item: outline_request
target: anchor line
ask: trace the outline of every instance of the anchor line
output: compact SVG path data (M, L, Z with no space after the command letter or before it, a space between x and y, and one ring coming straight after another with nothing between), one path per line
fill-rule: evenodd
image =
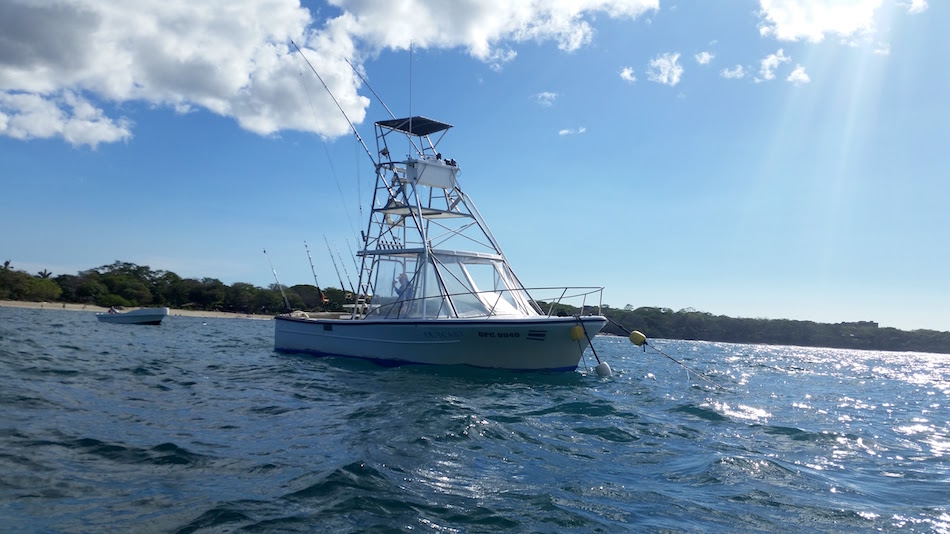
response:
M719 389L729 391L729 390L713 381L700 372L690 367L678 360L670 356L654 346L649 344L645 339L643 342L644 350L645 352L647 346L657 353L669 359L684 368L688 373L691 372L695 374L705 381ZM608 321L623 330L628 336L632 334L632 332L617 322L607 317Z
M579 315L573 315L577 320L579 325L583 331L586 339L591 349L596 361L600 364L601 363L595 349L587 332L583 325Z

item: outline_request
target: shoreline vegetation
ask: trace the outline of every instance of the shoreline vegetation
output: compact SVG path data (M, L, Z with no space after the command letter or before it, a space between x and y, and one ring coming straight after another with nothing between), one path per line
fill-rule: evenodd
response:
M950 354L950 333L923 329L907 331L889 327L881 327L874 321L831 323L783 319L735 318L687 309L678 311L665 308L646 308L620 310L612 308L603 311L610 321L603 331L610 334L626 335L614 322L629 330L638 330L653 338L738 343L888 351Z
M213 278L192 279L182 278L175 273L119 261L72 275L54 276L46 270L34 274L14 269L7 260L0 267L0 306L106 312L112 305L121 308L169 307L171 315L200 317L268 319L289 309L311 312L322 310L343 311L352 298L349 291L303 284L289 286L273 284L266 289L240 282L228 286ZM648 338L892 351L906 351L950 354L950 332L927 330L904 331L879 325L872 321L845 322L832 324L798 320L733 318L689 309L676 311L666 308L625 306L621 309L604 305L602 313L610 320L603 333L626 336L624 329L642 331ZM556 305L553 311L570 315L583 312L570 306Z
M4 300L0 300L0 308L4 307L34 309L44 309L91 312L96 313L107 313L110 308L94 305L58 302L39 302ZM174 316L213 318L234 318L264 320L273 320L273 315L250 314L223 312L169 308L169 315ZM138 306L120 309L120 311L127 311L142 308Z

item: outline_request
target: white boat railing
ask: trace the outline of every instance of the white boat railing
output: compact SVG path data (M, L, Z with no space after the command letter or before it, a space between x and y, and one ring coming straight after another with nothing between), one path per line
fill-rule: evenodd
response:
M475 313L471 309L459 314L456 309L456 316L462 318L512 317L511 315L497 312L504 293L516 293L528 295L527 301L534 309L535 315L550 317L567 314L563 307L574 308L579 315L602 315L602 297L603 287L575 287L545 287L510 290L506 289L471 292L463 292L414 298L399 299L383 303L370 303L368 312L358 318L365 318L369 316L392 319L422 318L415 316L413 311L421 304L428 304L430 311L434 306L437 311L430 318L440 318L453 317L448 312L446 305L446 297L477 296L494 297L494 301L487 312Z

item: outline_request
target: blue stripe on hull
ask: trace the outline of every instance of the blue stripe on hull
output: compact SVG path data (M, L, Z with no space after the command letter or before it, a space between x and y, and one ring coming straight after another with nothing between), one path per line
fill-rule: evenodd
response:
M406 366L451 367L470 368L484 370L493 370L519 372L554 372L558 373L575 371L577 366L557 368L517 369L478 366L469 364L435 364L392 359L388 359L346 355L322 352L314 350L292 349L275 349L276 352L283 354L293 354L311 356L322 358L340 358L365 361L371 362L381 366L390 368Z

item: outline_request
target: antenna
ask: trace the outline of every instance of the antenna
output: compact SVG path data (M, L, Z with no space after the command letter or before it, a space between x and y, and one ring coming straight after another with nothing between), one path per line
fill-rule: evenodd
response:
M269 263L271 268L277 285L281 295L283 299L287 310L291 310L291 307L281 284L278 279L277 274L269 257L267 253L265 248L263 252Z

